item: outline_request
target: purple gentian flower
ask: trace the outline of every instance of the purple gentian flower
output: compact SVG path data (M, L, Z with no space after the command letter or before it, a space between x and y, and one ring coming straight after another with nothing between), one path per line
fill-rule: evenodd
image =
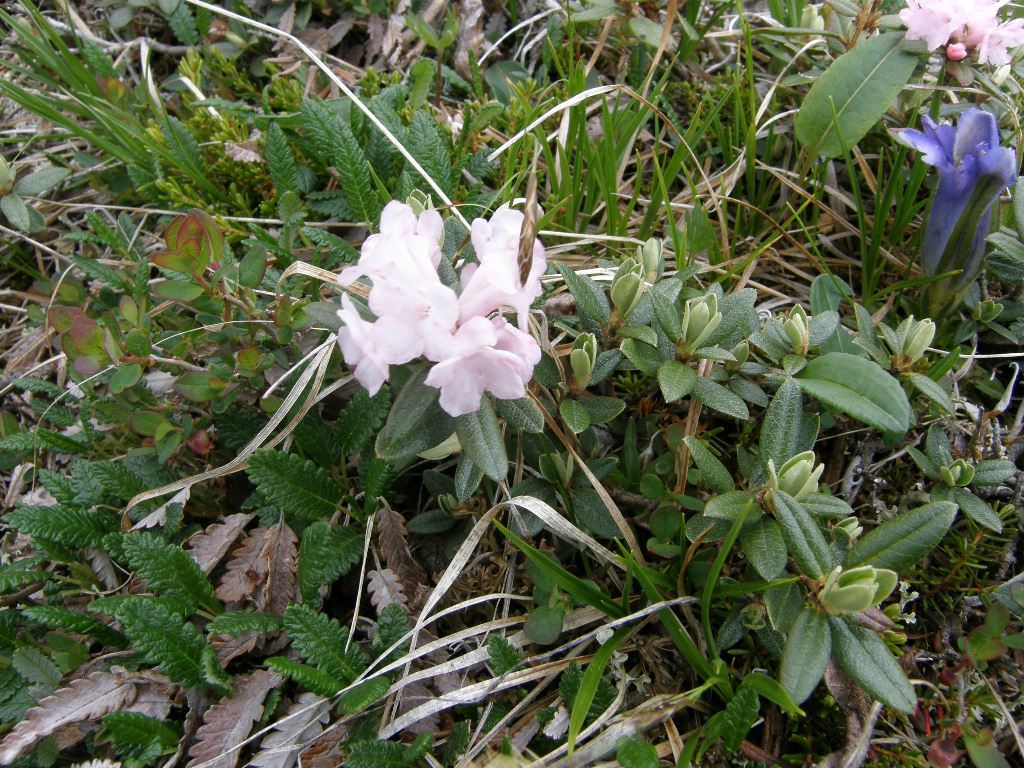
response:
M922 161L939 169L940 179L925 230L922 247L922 264L925 277L960 270L959 274L944 283L946 301L963 292L979 274L991 221L992 206L1002 191L1015 182L1018 168L1015 150L1001 146L996 118L988 112L972 108L961 114L956 127L946 124L939 125L927 116L922 117L923 131L905 129L894 132L897 140L923 153Z

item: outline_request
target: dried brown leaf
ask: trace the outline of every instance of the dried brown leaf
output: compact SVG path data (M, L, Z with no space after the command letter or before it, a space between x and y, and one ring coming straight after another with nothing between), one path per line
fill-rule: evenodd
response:
M413 599L427 580L427 575L421 564L412 556L408 542L408 535L405 525L405 519L398 513L384 506L378 513L377 519L378 535L378 545L387 567L394 571L402 585L404 594Z
M208 709L204 715L204 724L197 730L195 742L189 752L190 759L187 768L233 768L238 764L241 753L239 746L248 736L254 722L261 718L263 711L263 702L268 693L282 681L281 675L268 670L258 670L237 680L232 697L222 700Z
M252 629L234 637L229 635L211 634L211 642L217 653L218 660L223 666L234 659L255 650L260 641L261 635Z
M388 568L377 570L372 570L367 573L367 587L371 603L379 616L387 606L393 603L398 603L404 607L408 608L408 600L403 591L403 587L394 571Z
M326 699L311 693L303 693L289 709L286 715L274 724L274 730L264 738L259 751L249 762L248 768L290 768L294 765L299 754L306 745L313 743L322 732L329 718L330 702Z
M346 725L338 723L325 730L315 743L302 752L300 762L301 768L335 768L343 762L339 746L348 734L349 729Z
M185 543L188 547L187 552L200 567L204 573L209 574L226 554L253 516L252 514L237 513L224 518L223 522L212 524L203 531L195 534Z
M261 527L253 530L234 551L226 567L225 573L215 591L218 598L226 603L236 603L252 599L258 589L267 578L267 567L260 554L269 536L269 529Z
M283 521L270 529L260 554L261 558L266 565L266 578L256 594L256 606L260 610L280 615L294 598L296 586L296 571L298 552L296 535Z
M109 712L130 710L139 694L139 684L152 688L154 679L166 680L151 673L131 673L117 666L108 671L98 671L73 681L44 699L35 707L29 710L0 743L0 765L9 765L26 749L41 739L67 726L96 719ZM171 689L168 682L165 689Z

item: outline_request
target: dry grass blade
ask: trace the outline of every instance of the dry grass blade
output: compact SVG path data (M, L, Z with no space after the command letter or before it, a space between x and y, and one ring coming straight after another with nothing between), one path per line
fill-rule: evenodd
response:
M302 693L289 710L287 717L275 725L273 731L264 738L258 751L247 765L253 768L291 768L295 763L302 749L316 739L323 731L324 725L328 722L330 705L329 701L312 693Z

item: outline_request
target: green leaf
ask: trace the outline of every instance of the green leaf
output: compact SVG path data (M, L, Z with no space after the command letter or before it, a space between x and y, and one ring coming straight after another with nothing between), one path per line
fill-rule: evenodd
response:
M912 566L935 547L952 525L957 509L955 504L948 501L937 501L915 509L880 525L857 541L844 558L844 568L851 568L866 565L898 571Z
M339 445L339 456L344 457L366 446L383 425L389 414L391 403L388 389L385 388L372 397L364 390L360 389L342 411L337 420L334 431Z
M784 711L791 714L802 716L804 713L783 686L777 681L763 673L757 672L751 672L746 674L741 684L743 688L749 687L756 691L760 696L776 704Z
M283 614L284 625L292 644L306 662L313 664L338 682L342 688L352 682L366 666L366 661L357 646L353 645L346 649L348 629L342 627L337 620L329 617L304 604L290 604Z
M464 453L459 459L454 477L456 498L461 502L467 501L479 488L484 472ZM453 521L449 516L445 515L448 521ZM428 512L418 517L432 514ZM448 530L449 526L443 530Z
M516 648L503 637L497 634L493 634L488 638L487 645L491 668L496 676L500 676L518 667L522 660L522 656Z
M802 444L801 435L803 420L803 410L801 387L790 377L786 377L781 384L766 411L762 423L759 443L761 464L766 467L769 459L773 460L776 467L780 467L787 461L801 451Z
M621 353L639 370L647 376L657 376L665 358L657 348L635 339L624 339L620 346ZM592 376L591 384L597 383L596 377Z
M688 435L684 440L697 467L700 471L704 483L716 493L723 494L734 490L735 486L732 476L722 463L700 439Z
M564 618L564 609L559 605L552 606L541 605L534 608L524 623L523 630L526 635L532 642L542 645L549 645L556 642L562 630Z
M616 743L616 758L621 768L658 768L660 762L656 748L649 743L623 735Z
M816 580L832 569L832 560L828 544L814 517L809 514L796 499L783 491L773 490L770 495L774 505L775 518L779 521L782 535L789 552L797 566L809 577Z
M435 118L425 110L419 110L414 113L406 135L406 145L408 149L434 182L448 195L454 194L453 173L449 144L442 138Z
M919 58L898 48L905 35L900 31L886 33L863 40L851 50L839 57L814 84L803 101L795 122L796 138L811 150L830 158L838 157L862 139L891 105L911 76Z
M597 694L605 671L614 654L620 645L634 631L629 627L624 627L619 629L596 650L584 673L571 705L569 725L566 739L570 755L575 747L576 741Z
M579 402L587 412L591 424L605 423L614 419L625 410L625 402L619 398L598 396L584 397Z
M28 606L22 610L22 615L32 621L54 629L61 629L75 634L91 636L103 644L119 648L125 647L127 641L123 634L100 621L90 616L72 611L64 607L52 605Z
M948 414L952 414L955 410L955 406L949 393L937 382L927 376L917 373L911 372L907 375L909 380L915 389L937 405Z
M143 370L141 365L135 364L121 364L115 371L108 384L111 393L118 394L135 385L141 378Z
M32 228L32 221L28 207L21 197L15 194L8 194L0 197L0 212L2 212L14 229L24 232L30 232Z
M220 614L207 624L207 629L210 634L222 634L235 637L250 631L261 633L267 633L277 631L283 627L283 622L281 617L275 614L250 611L229 611Z
M14 186L13 190L16 194L31 197L37 197L54 188L69 174L69 169L57 167L47 167L39 170L18 179Z
M872 361L847 353L832 352L810 361L796 379L804 392L836 409L884 432L904 433L912 424L912 412L905 393L897 381Z
M579 401L566 399L559 404L559 413L565 423L573 433L578 434L583 432L591 426L590 416L588 411Z
M257 487L261 495L271 504L305 522L310 522L319 518L329 518L334 514L343 494L341 487L324 471L311 462L293 454L275 450L259 450L250 457L247 472L250 479Z
M810 697L823 677L831 652L831 633L827 616L816 609L808 607L803 609L790 629L784 647L780 671L780 682L797 704L801 704Z
M744 401L737 395L723 386L708 379L698 377L695 382L693 396L705 406L730 416L743 420L749 419L749 411Z
M986 502L967 489L959 487L951 488L944 485L938 485L933 490L931 496L934 501L954 502L964 514L976 523L997 533L1002 531L1002 522L995 510Z
M885 643L875 632L837 617L829 617L832 637L832 654L841 669L848 675L869 695L889 707L907 713L913 712L917 701L912 685Z
M104 536L118 530L117 516L105 511L88 511L83 509L60 506L41 507L20 505L3 517L4 524L35 538L52 541L70 548L101 547Z
M154 534L134 533L122 536L121 548L131 568L145 580L147 587L159 596L177 598L194 607L199 604L214 613L221 613L223 609L208 579L196 563L181 547L168 543Z
M743 510L754 503L754 498L749 492L741 490L732 490L716 496L708 501L704 510L704 516L721 520L732 521L736 519Z
M772 581L784 572L788 556L788 551L779 524L773 520L763 519L741 531L740 540L742 550L760 576L767 581Z
M339 684L332 675L326 673L312 666L293 661L283 657L272 657L265 660L266 666L297 682L309 691L325 697L332 697L345 686Z
M63 675L50 658L34 647L25 645L17 648L11 654L11 664L21 677L38 686L45 688L47 692L55 690L60 682Z
M320 588L332 584L362 560L363 546L363 538L348 527L332 526L327 520L319 520L306 527L302 534L297 575L303 601L307 603L316 602Z
M115 751L122 759L147 763L151 762L165 753L173 750L180 738L178 730L159 720L137 712L129 711L110 712L102 717L102 721L110 737L110 741Z
M116 616L131 643L130 647L148 663L156 665L165 674L174 681L191 688L210 687L204 673L201 659L204 647L203 638L192 623L185 621L158 601L141 597L133 597L122 602L116 610Z
M994 738L990 729L985 729L982 733L964 732L963 737L968 755L974 768L1011 768L1011 764L1003 754Z
M545 423L543 415L538 407L531 398L526 397L513 400L496 399L497 412L506 422L510 426L528 433L537 434L543 432Z
M674 402L690 394L694 389L698 377L689 366L676 360L668 360L661 364L657 371L657 378L665 401L669 403Z
M556 261L555 266L561 274L570 292L576 300L577 309L579 313L603 325L607 323L610 317L611 308L607 296L601 286L587 276L579 274L566 264Z
M298 179L297 170L292 152L287 139L279 124L275 121L269 124L265 136L264 154L274 187L279 197L285 193L298 191Z
M1013 462L1007 459L989 459L981 461L974 465L975 473L971 482L972 486L993 486L1008 482L1017 474L1017 469Z
M494 481L502 481L508 473L508 460L499 424L489 398L485 396L481 401L480 407L477 411L459 416L455 418L456 433L466 454L478 468Z
M741 687L736 694L727 704L722 713L721 726L721 736L726 750L733 751L738 748L757 720L760 707L760 702L757 692L749 687Z
M455 430L455 420L438 406L439 390L424 383L427 373L425 369L413 375L396 398L386 422L376 438L376 450L377 456L389 461L410 457L434 447L446 440Z
M338 711L347 715L354 715L367 709L382 700L391 686L391 679L386 676L378 676L367 680L363 681L341 696L338 701Z

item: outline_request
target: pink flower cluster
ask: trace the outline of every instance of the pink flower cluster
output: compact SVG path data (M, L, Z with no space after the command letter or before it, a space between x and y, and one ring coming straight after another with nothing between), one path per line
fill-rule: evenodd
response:
M525 282L521 282L518 255L523 213L502 206L488 220L477 219L472 223L471 240L478 262L465 264L459 273L460 293L442 283L438 273L443 233L443 222L437 211L427 210L417 216L410 206L393 200L382 212L380 231L365 240L358 263L342 272L339 282L346 286L362 278L372 282L367 303L375 318L372 322L364 318L348 295L343 295L338 340L345 361L354 368L355 378L373 395L389 377L389 367L424 358L433 363L425 383L440 390L440 406L453 417L478 410L484 391L502 399L520 399L542 354L535 339L527 333L529 308L541 292L540 277L546 269L545 251L538 240L534 244L532 263ZM517 314L518 328L494 312L507 308Z
M898 14L907 27L906 38L910 40L924 39L930 51L945 46L946 57L955 61L964 60L972 51L977 51L979 62L997 67L1007 64L1012 60L1011 51L1024 44L1024 19L1016 19L1006 22L1000 22L999 11L1009 0L907 0L907 7Z

